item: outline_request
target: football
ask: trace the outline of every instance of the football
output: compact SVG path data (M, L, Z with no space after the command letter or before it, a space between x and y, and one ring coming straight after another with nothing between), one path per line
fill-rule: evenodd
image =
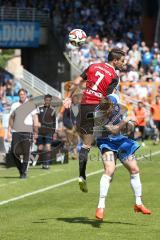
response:
M69 36L69 42L74 46L79 47L83 45L84 44L85 44L87 37L86 33L81 29L72 29L74 30L70 31Z

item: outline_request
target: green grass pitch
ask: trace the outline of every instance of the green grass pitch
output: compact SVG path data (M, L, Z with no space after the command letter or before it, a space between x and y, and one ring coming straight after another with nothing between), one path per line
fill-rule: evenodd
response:
M143 187L143 200L145 205L152 210L152 215L142 215L141 213L135 214L133 210L134 198L130 185L128 171L122 166L117 168L113 181L110 187L106 205L105 218L103 222L95 220L95 211L97 204L99 192L99 183L102 173L94 174L88 177L88 186L89 190L88 194L80 192L76 178L78 175L78 161L70 160L69 164L59 165L52 165L49 171L42 170L39 166L29 168L29 178L24 180L18 178L17 170L15 168L7 169L0 167L0 240L122 240L160 240L160 145L153 146L151 142L147 142L147 146L139 149L136 156L142 159L139 162ZM87 173L91 173L102 169L102 164L96 148L94 148L91 153L87 168ZM71 179L74 179L70 182L68 182L64 185L55 185ZM44 190L38 193L35 191L42 189ZM24 197L18 200L19 195ZM31 194L28 198L25 194ZM51 188L47 190L48 186L52 186ZM3 201L10 200L7 202ZM156 155L150 156L152 154Z

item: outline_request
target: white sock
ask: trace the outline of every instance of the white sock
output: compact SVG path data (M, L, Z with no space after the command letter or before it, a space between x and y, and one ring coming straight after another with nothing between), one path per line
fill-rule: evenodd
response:
M105 174L103 174L100 181L100 194L99 199L98 208L105 208L105 199L107 195L110 184L111 177Z
M140 179L140 177L139 173L135 174L132 174L130 180L131 185L135 196L136 203L137 205L141 205L142 203L141 197L142 195L142 187Z

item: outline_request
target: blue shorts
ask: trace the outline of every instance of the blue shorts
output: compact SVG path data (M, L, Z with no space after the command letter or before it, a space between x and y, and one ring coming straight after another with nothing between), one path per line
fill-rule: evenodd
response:
M105 151L112 151L116 153L118 158L122 162L125 160L135 152L140 146L137 142L125 136L121 135L115 135L117 136L112 135L111 137L103 138L103 139L101 138L97 139L97 145L101 152L102 153Z
M37 144L40 145L51 144L52 142L52 138L53 134L47 134L45 135L39 135L37 140Z

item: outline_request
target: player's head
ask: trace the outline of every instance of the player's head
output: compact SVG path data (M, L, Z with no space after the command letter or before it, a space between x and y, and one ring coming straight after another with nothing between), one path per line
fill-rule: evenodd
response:
M119 104L120 100L119 101L119 96L116 94L110 94L109 96L108 94L108 98L112 103L112 104L116 105Z
M115 94L111 94L109 95L105 98L101 100L99 107L99 110L105 112L107 116L108 114L108 116L114 111L112 110L119 106L119 101L120 103L119 96Z
M95 119L95 125L100 126L101 126L109 122L116 121L119 119L120 115L119 97L115 94L111 94L106 97L102 99L98 107L97 107L94 115Z
M124 67L125 63L125 52L119 48L114 48L109 52L108 57L108 62L112 65L114 65L112 66L121 70Z

